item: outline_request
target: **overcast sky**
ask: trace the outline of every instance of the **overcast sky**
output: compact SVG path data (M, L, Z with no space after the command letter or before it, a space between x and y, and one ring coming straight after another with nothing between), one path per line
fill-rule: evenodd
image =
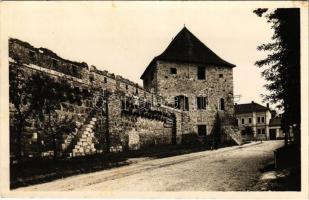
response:
M265 2L260 3L254 2L162 2L92 2L88 3L84 2L50 2L36 3L32 2L30 7L29 2L14 4L6 2L5 16L7 35L26 41L37 47L44 47L50 49L62 57L74 61L83 61L100 69L123 76L142 85L140 77L152 58L162 53L178 32L185 26L198 38L218 55L225 60L236 65L234 69L234 95L241 95L239 103L245 103L253 101L262 102L260 95L266 92L262 85L266 83L260 75L262 70L253 65L255 61L265 57L265 53L256 51L257 46L270 40L272 32L265 19L257 17L252 11L256 8L265 6ZM282 2L273 2L273 6L284 7Z

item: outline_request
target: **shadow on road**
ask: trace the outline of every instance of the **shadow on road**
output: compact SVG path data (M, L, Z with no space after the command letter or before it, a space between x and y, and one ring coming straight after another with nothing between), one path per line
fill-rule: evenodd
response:
M277 148L275 156L276 162L276 166L274 162L270 163L260 170L262 174L261 180L258 185L258 190L281 191L300 191L301 187L301 177L300 156L300 152L298 148L292 145L288 145L290 146L285 146L278 149Z
M128 165L134 163L133 158L144 158L155 159L187 154L191 153L204 151L209 149L202 146L182 145L173 146L169 144L168 146L154 147L143 150L129 151L118 153L107 153L83 157L78 157L69 159L49 160L38 159L34 160L25 161L21 163L12 165L10 167L10 188L13 189L26 186L48 182L58 179L64 178L75 175L89 173L113 168Z

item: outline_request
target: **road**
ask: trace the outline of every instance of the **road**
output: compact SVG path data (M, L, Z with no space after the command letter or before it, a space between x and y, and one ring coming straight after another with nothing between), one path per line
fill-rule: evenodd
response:
M78 175L47 183L16 189L19 191L69 191L73 190L80 191L243 191L252 190L262 175L259 170L273 160L273 151L283 145L283 141L264 141L261 143L252 143L240 147L238 146L222 148L218 150L200 152L158 159L144 159L128 166L121 167L88 174Z

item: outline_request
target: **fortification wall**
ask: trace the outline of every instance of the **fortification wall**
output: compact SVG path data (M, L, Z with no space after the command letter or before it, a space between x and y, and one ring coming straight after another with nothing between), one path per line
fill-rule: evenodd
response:
M100 122L97 133L95 135L96 147L101 150L105 148L108 134L110 146L110 151L116 152L131 149L145 148L154 145L170 144L177 133L173 131L173 121L175 117L174 111L162 107L165 103L163 98L144 89L136 83L124 78L105 71L98 70L95 66L89 66L85 63L79 63L64 59L46 48L35 48L29 44L16 39L10 39L9 46L10 68L12 68L16 65L21 65L29 75L38 71L43 72L58 79L64 79L68 81L76 93L72 98L78 98L75 96L80 96L81 100L80 104L73 104L70 99L59 106L58 112L62 115L70 115L81 124L90 116L90 112L95 109L99 114L96 116ZM26 148L24 153L33 156L38 155L44 151L49 151L45 141L47 137L33 129L34 126L30 124L29 135L24 141ZM95 107L95 97L103 97L108 106L108 110L104 107ZM94 98L84 98L86 93L95 93ZM14 109L12 105L11 114L10 118L14 118ZM176 128L177 132L182 129ZM177 141L180 142L179 135ZM108 93L108 96L103 96Z

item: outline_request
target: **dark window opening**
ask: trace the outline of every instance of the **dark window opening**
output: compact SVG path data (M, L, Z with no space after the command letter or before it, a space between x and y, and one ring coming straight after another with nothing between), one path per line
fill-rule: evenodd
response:
M219 74L219 78L223 78L223 74Z
M205 67L199 66L198 69L197 73L198 72L197 74L198 80L204 80L205 78Z
M77 75L77 68L74 64L72 67L72 69L73 75Z
M250 118L248 118L249 124L253 123L252 122L252 119Z
M207 130L206 125L197 125L198 129L198 135L201 136L206 136L207 134Z
M108 78L104 77L104 83L107 83L107 79Z
M257 118L258 123L260 123L261 119L260 121L260 117Z
M261 117L261 122L264 123L265 119L264 121L264 117Z
M225 110L225 102L223 98L221 98L220 101L220 110Z
M242 119L242 124L246 123L245 122L245 119L243 117Z
M183 95L179 95L181 96L176 96L174 99L174 105L176 109L185 110L183 111L188 111L189 109L189 104L188 97L187 97Z
M128 90L128 85L125 85L125 89Z
M177 74L177 69L175 68L170 68L170 74Z
M205 97L197 97L197 109L206 109L207 102L207 98Z
M36 61L35 52L31 51L29 51L29 56L31 61L34 62Z
M139 93L138 88L136 88L136 92L135 92L137 96Z
M58 65L58 61L56 59L52 59L52 63L53 67L57 67Z

